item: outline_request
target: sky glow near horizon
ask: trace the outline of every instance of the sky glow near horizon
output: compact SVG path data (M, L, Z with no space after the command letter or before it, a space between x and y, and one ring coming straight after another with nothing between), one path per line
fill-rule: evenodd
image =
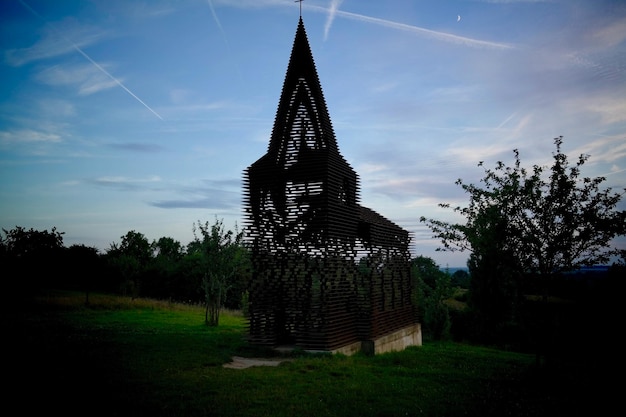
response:
M7 0L0 14L2 53L0 60L0 228L20 227L63 231L65 245L84 244L104 251L132 229L153 240L166 236L186 244L193 239L193 223L223 219L227 228L242 227L242 181L244 169L266 153L300 12L297 2L286 0L25 1ZM459 219L437 204L466 205L469 198L454 181L477 182L484 176L479 162L492 169L497 161L513 164L513 149L518 149L523 166L552 164L553 138L564 136L563 150L573 164L580 154L590 154L581 176L606 176L605 184L616 191L626 186L626 3L620 1L546 0L400 1L304 0L302 15L340 151L360 177L361 202L413 233L412 254L431 257L441 266L464 266L468 253L436 252L439 243L419 220L420 216L452 221ZM615 244L626 249L624 239Z

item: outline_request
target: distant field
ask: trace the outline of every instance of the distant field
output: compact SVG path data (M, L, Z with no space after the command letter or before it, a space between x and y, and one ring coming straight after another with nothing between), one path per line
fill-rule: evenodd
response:
M443 272L447 272L451 275L455 273L456 271L461 270L469 273L469 268L465 267L440 267L439 270Z

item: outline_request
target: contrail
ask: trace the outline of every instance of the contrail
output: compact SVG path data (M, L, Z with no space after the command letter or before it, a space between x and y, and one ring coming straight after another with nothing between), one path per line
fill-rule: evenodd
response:
M495 49L514 49L513 45L488 41L479 40L455 35L448 33L435 31L420 27L382 19L349 12L332 9L337 1L332 1L330 10L321 6L309 5L306 8L319 11L326 13L330 11L333 17L337 16L374 24L427 36L439 40L451 43L461 44L473 47L479 47ZM329 25L327 20L327 26Z
M213 3L211 0L207 0L207 3L209 3L209 9L211 9L211 13L213 16L213 20L215 20L215 23L220 31L220 32L224 38L225 41L226 39L226 35L224 34L224 30L220 21L217 17L217 13L215 13L215 8L213 7Z
M619 173L626 171L626 167L625 169L621 169L621 170L614 171L601 175L599 175L603 177Z
M228 51L229 56L232 60L232 55L230 46L227 38L220 21L214 8L212 0L207 0L210 9L214 20L221 34ZM241 72L239 67L235 61L233 64L239 76L241 77Z
M55 28L48 24L46 20L40 15L31 7L26 3L22 0L19 0L22 5L26 8L34 15L43 21L47 25L48 25L63 39L70 44L78 52L98 69L112 80L135 99L161 120L164 120L159 114L144 102L131 91L122 83L116 78L108 72L100 65L96 62L90 57L79 47L77 45L67 38Z
M129 94L145 107L160 119L163 120L163 118L154 110L144 102L131 91L116 78L113 76L91 58L80 48L76 45L72 43L73 48L83 56L89 61L98 69L106 75Z
M329 14L327 19L326 22L324 30L324 40L327 40L329 31L332 24L336 15L336 13L343 0L331 0L331 3L329 9Z
M505 125L517 115L517 112L514 112L509 116L497 126L497 129L499 129L503 127Z
M211 0L207 0L210 9L213 17L217 25L219 30L223 37L225 42L227 43L226 37L221 24L215 11L213 4Z

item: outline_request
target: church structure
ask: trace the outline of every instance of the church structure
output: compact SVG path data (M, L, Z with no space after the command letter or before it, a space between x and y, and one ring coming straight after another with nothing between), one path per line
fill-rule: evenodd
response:
M340 154L302 19L300 16L267 152L245 170L244 177L244 196L246 239L252 254L253 271L249 287L249 341L254 344L272 347L289 346L306 350L351 353L362 351L373 353L389 350L399 350L409 345L421 344L421 332L416 319L415 292L410 273L409 233L384 217L359 203L359 176Z

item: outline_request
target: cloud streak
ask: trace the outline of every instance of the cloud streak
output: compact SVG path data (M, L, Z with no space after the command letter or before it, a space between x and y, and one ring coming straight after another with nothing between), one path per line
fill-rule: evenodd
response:
M133 191L144 188L146 184L153 184L161 182L161 178L157 176L154 176L143 179L135 179L122 176L105 176L89 180L88 182L101 187L111 188L123 191Z
M333 22L336 15L336 13L343 0L331 0L331 4L330 4L328 17L325 24L324 31L324 40L327 40L329 32Z
M341 1L333 0L330 8L324 8L320 6L310 5L306 8L329 13L329 18L326 25L328 29L336 16L373 24L407 32L445 42L477 48L497 49L506 50L515 48L515 46L510 44L480 40L432 30L420 27L364 15L340 10L337 9ZM327 30L325 27L325 37L327 34Z
M73 85L78 84L78 94L82 96L90 95L100 91L114 87L116 84L92 66L87 64L73 65L65 66L57 65L50 67L39 73L36 77L39 81L45 84L54 86L65 85Z
M331 0L329 8L305 3L301 6L305 9L322 13L328 13L328 18L324 29L326 39L331 26L336 17L340 17L350 19L407 32L441 41L475 48L496 49L507 50L516 48L515 45L497 42L487 41L460 36L444 32L436 31L420 27L350 12L339 10L339 7L344 0ZM225 4L242 8L253 7L259 7L278 6L291 7L290 3L279 0L246 0L248 1L240 0L235 2L231 1L222 2ZM547 0L515 0L518 1L549 1Z
M34 61L52 58L70 53L75 48L64 40L57 39L53 36L47 36L32 46L27 48L15 49L7 50L5 54L6 62L12 66L19 67ZM85 47L98 41L103 35L100 33L91 33L85 28L71 28L75 32L73 38L81 39L78 45Z
M149 205L160 208L169 209L199 209L232 210L238 208L240 204L240 193L238 189L240 184L238 180L205 180L201 186L189 187L175 187L178 193L185 196L181 198L169 199L149 202Z
M226 36L220 21L215 11L213 4L211 0L207 0L212 16L224 40L227 44Z
M116 143L112 144L107 145L114 149L116 149L141 153L154 153L163 151L163 148L161 146L153 144L137 143Z
M37 131L30 129L21 129L23 130L11 131L0 131L0 143L10 144L11 143L31 143L35 142L44 143L58 143L62 141L62 139L60 135L53 133L46 133Z
M77 52L85 58L101 72L109 78L116 84L161 120L164 120L158 113L149 106L129 89L119 80L107 71L87 54L75 43L53 28L52 28L59 36L61 38ZM43 21L49 26L45 19L41 16L31 7L26 3L24 1L20 0L20 3L34 15ZM67 52L62 49L57 53L61 54Z
M72 44L75 50L78 52L98 69L107 76L125 91L151 112L160 119L163 120L163 118L154 110L143 101L130 90L120 81L112 75L90 57L76 45Z

